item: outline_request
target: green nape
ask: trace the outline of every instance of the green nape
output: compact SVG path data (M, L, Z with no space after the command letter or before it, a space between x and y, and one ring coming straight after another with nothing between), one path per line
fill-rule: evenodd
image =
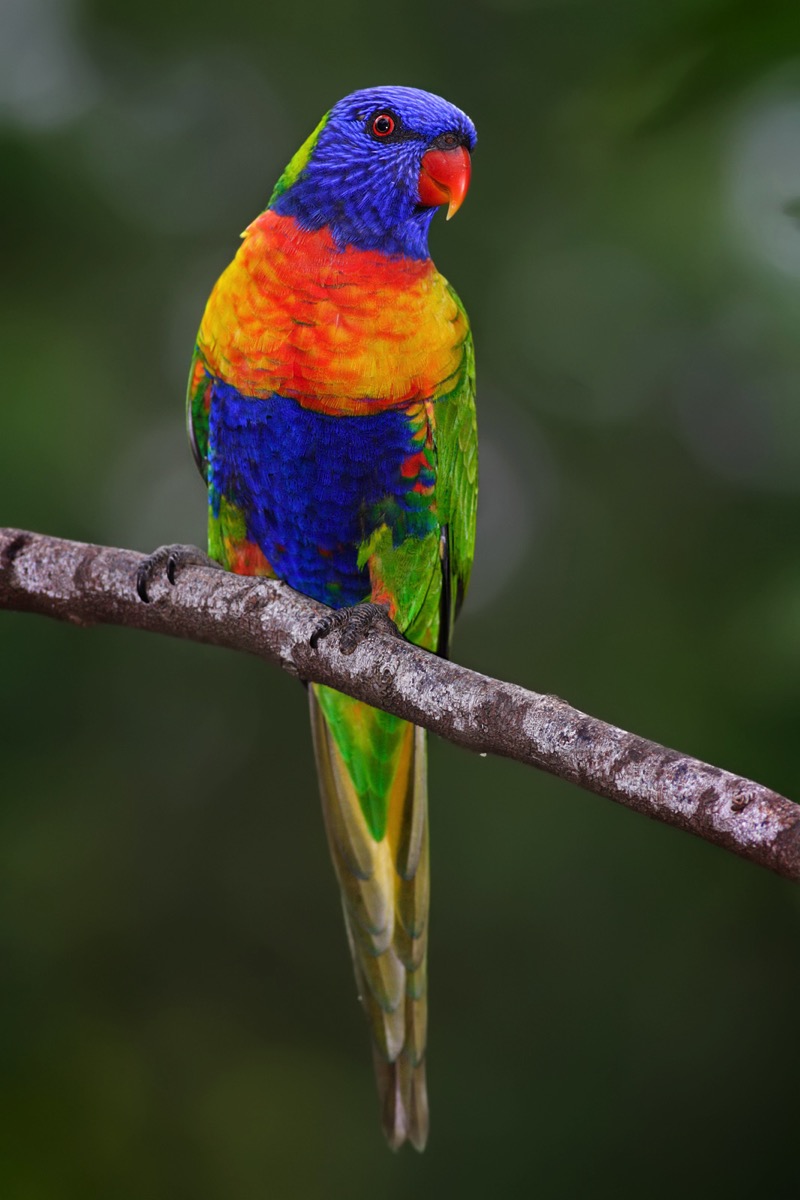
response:
M400 718L384 712L322 685L314 685L317 697L338 749L342 756L358 796L361 809L370 832L377 842L385 836L388 814L388 797L399 764L406 735L407 723Z
M277 199L295 183L306 166L319 136L327 122L330 113L326 113L312 133L303 143L291 159L275 186L269 201L268 207L272 206Z

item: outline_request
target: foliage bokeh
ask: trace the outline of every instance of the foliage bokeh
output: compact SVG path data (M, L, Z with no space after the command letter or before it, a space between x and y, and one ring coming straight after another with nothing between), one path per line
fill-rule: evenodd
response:
M466 109L480 129L472 193L455 222L435 222L432 251L470 311L478 352L482 485L477 568L455 647L461 662L566 698L590 712L800 797L796 733L800 699L800 13L794 0L538 0L481 0L381 9L358 0L276 6L202 0L6 0L0 11L3 435L0 441L0 522L145 550L167 540L203 541L204 500L182 433L184 374L205 296L287 159L331 102L357 86L400 81L440 92ZM2 674L1 937L3 962L0 1190L8 1198L283 1197L615 1196L789 1195L795 1183L799 902L793 887L711 848L524 769L435 744L431 757L433 876L430 1071L433 1137L424 1157L388 1154L379 1136L369 1058L318 809L302 689L253 660L119 630L81 631L7 613L0 620Z

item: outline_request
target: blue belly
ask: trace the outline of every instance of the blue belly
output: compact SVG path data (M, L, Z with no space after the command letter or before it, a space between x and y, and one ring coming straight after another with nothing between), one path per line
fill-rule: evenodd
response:
M335 417L302 408L297 402L276 396L266 400L245 397L232 387L215 380L209 416L209 501L217 517L222 496L244 513L248 538L258 545L279 577L296 589L334 607L355 604L370 596L369 572L357 564L358 548L384 520L399 533L398 516L405 535L422 536L430 526L430 512L420 523L419 497L409 492L409 480L401 477L400 466L415 451L409 419L403 412L388 411L368 416Z

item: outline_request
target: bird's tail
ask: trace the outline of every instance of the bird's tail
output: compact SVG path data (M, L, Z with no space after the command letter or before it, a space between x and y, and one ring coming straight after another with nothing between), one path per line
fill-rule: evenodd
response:
M422 1151L428 1135L428 1106L425 1075L427 1016L426 965L429 897L429 872L426 750L425 731L321 685L309 687L312 733L328 840L340 888L359 996L370 1025L384 1132L391 1147L397 1150L406 1140Z

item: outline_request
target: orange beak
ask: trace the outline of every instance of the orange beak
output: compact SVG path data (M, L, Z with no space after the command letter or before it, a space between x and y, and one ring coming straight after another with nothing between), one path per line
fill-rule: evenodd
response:
M442 150L436 149L427 151L422 157L419 181L419 195L422 206L433 207L448 203L447 220L451 218L461 206L468 190L471 176L471 155L465 146L457 146L452 149Z

